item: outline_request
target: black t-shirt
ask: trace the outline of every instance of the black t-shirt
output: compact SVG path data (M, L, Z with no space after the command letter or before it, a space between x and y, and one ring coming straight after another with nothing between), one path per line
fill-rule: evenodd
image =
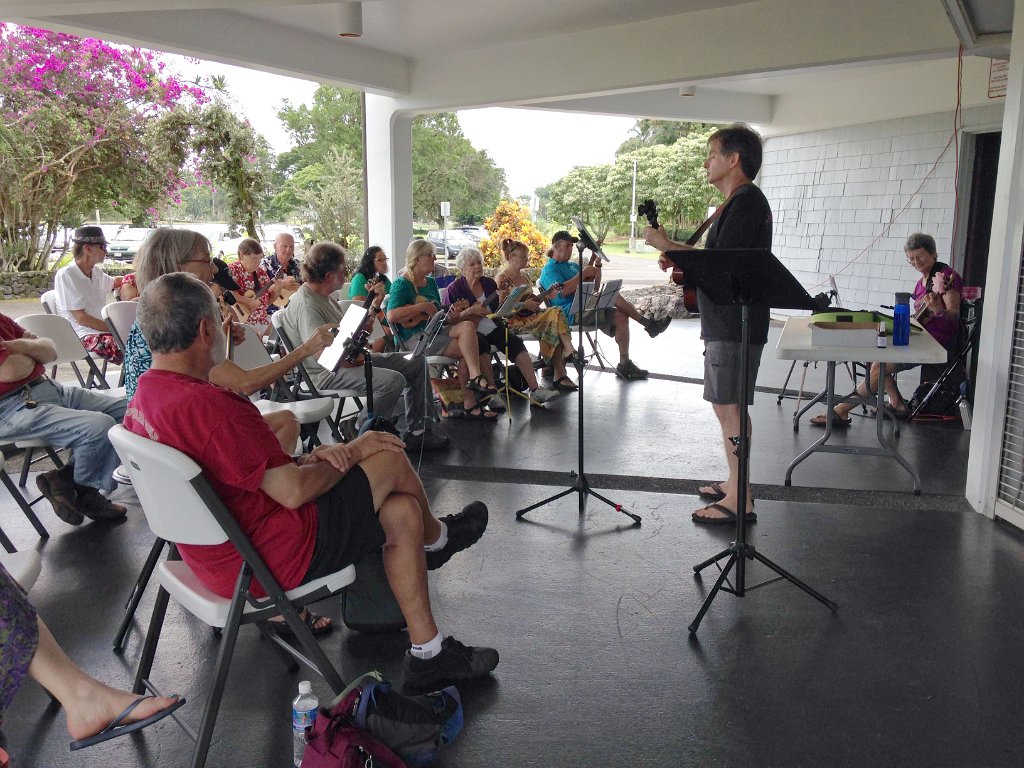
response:
M736 190L724 209L709 229L706 242L706 249L765 249L770 251L772 243L772 215L770 205L761 190L749 182ZM698 288L698 305L701 322L701 338L706 341L731 341L738 342L742 340L741 309L740 305L717 305ZM770 309L766 307L750 307L750 345L766 344L770 319Z

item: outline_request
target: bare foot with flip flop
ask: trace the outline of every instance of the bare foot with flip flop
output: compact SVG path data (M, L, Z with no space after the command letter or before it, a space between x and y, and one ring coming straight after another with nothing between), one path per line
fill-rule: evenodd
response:
M691 515L693 521L702 524L727 524L734 523L736 519L737 498L728 496L724 482L711 482L698 488L698 494L703 498L712 499L712 503L697 509ZM753 522L757 521L757 514L749 510L746 515L747 522ZM747 506L750 510L754 505L753 500L749 498Z
M91 691L87 699L65 706L68 718L67 729L73 740L69 746L72 751L77 750L140 730L164 718L185 704L185 700L176 696L141 696L102 685L103 692Z

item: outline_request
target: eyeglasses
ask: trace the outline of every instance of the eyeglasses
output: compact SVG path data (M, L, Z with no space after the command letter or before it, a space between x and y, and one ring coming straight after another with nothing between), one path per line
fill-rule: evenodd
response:
M194 259L185 260L182 264L195 263L200 263L209 266L213 266L213 260L211 256L206 258Z

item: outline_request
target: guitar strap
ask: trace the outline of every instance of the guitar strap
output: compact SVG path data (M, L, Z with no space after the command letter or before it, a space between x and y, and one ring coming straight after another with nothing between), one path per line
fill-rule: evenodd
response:
M689 246L694 246L729 204L736 190L733 190L728 197L698 228L684 243Z

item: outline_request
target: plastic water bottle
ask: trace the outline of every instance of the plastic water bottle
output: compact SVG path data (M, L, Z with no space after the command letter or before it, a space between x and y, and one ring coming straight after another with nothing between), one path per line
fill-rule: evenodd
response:
M894 346L908 346L910 341L910 308L909 303L911 294L904 292L896 292L895 299L893 331L893 340L892 342Z
M299 694L292 703L293 753L293 765L298 768L301 764L306 744L305 739L305 730L307 726L312 726L316 719L319 702L317 697L312 692L311 683L307 681L301 681L298 687Z

